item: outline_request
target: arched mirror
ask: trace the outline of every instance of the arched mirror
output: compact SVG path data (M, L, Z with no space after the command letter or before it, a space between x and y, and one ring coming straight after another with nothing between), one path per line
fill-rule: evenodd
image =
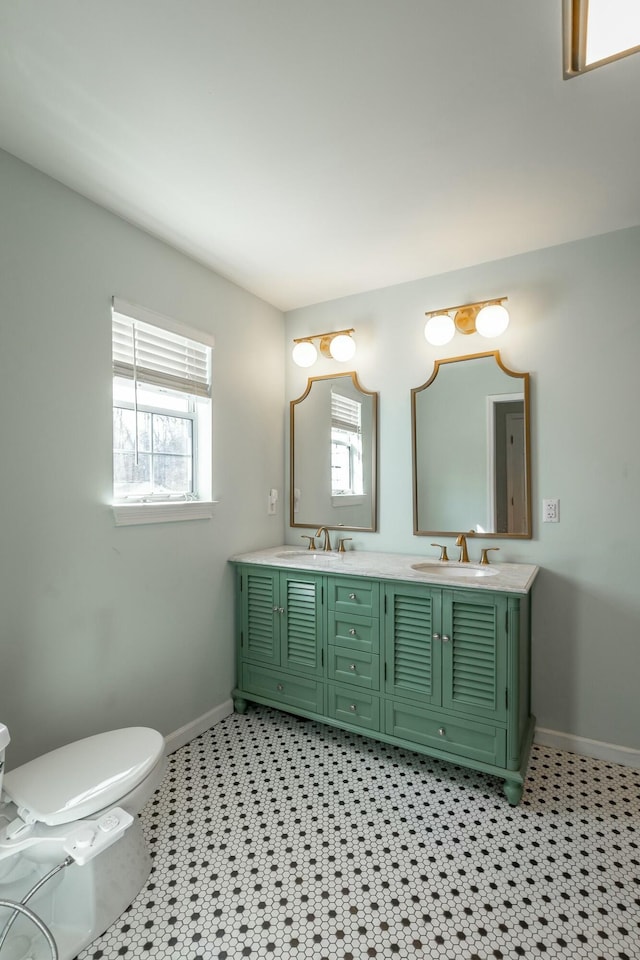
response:
M512 372L502 363L499 351L435 361L433 374L425 384L412 390L413 500L414 510L414 535L454 535L471 530L484 537L507 538L531 538L531 486L529 374Z
M322 525L332 529L375 531L377 524L376 470L377 450L377 393L367 391L360 384L355 371L343 374L309 378L304 395L290 402L290 522L292 527L318 527Z

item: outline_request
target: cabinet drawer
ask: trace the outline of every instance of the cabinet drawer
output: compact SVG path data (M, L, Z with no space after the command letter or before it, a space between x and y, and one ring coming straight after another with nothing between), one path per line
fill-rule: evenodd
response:
M328 656L328 673L330 678L339 682L352 684L374 690L379 690L380 682L379 656L336 646L330 646Z
M345 688L329 684L327 691L328 704L327 709L328 716L342 722L357 726L373 731L380 731L380 702L378 697L359 690L349 690Z
M386 701L386 733L401 739L498 766L504 766L506 735L504 729L473 721L464 721L414 706L391 701Z
M379 653L379 620L369 617L331 612L328 617L329 643L368 653Z
M367 616L379 617L379 584L364 579L341 577L330 577L328 582L329 602L329 609L336 612Z
M242 689L248 693L253 693L284 705L288 705L316 713L322 713L324 708L323 683L310 679L291 676L259 666L245 663L242 667Z

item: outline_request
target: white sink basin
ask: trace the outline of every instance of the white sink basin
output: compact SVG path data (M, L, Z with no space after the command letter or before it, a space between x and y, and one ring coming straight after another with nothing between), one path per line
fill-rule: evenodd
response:
M456 562L424 562L411 565L412 569L420 573L431 575L441 576L448 579L472 579L492 576L497 574L498 570L492 569L489 565L478 566L471 564L459 564Z
M291 550L289 551L283 551L275 555L277 559L287 559L299 562L309 561L311 563L315 563L321 561L338 561L345 555L336 552L330 551L298 550Z

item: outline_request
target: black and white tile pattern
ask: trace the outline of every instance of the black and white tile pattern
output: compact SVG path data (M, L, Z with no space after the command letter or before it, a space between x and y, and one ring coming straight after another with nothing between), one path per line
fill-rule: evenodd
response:
M446 958L452 960L493 960L497 958L575 958L579 960L638 960L640 956L640 771L534 746L522 803L514 809L507 804L497 779L265 708L251 707L245 716L233 715L171 756L164 784L142 814L155 863L147 886L119 921L80 955L80 959L229 960L288 957L304 960L359 960L363 958Z

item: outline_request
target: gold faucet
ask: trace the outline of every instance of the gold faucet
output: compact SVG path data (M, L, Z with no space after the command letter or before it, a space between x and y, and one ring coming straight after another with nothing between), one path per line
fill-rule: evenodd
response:
M481 548L481 554L480 565L489 565L488 552L493 551L499 551L500 548Z
M470 530L466 535L463 533L459 534L456 540L456 546L460 547L459 563L469 563L469 558L466 540L466 536L474 536L474 531Z
M325 526L318 528L315 536L319 536L324 533L324 543L322 549L327 552L329 552L332 550L329 531L327 527Z
M448 561L449 559L447 552L447 547L448 546L436 543L431 543L431 547L432 546L438 547L441 551L440 557L440 561Z

